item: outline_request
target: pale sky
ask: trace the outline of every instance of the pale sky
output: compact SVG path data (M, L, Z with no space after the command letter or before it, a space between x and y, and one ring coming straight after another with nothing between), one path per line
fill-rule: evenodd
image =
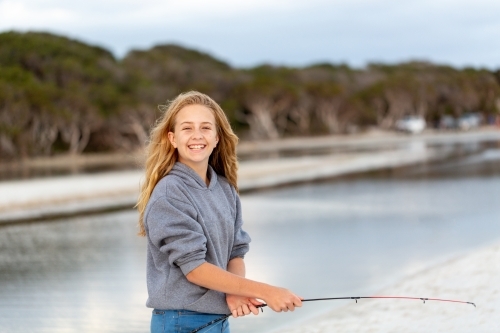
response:
M104 47L120 58L132 49L146 49L158 44L175 43L208 53L236 67L246 67L266 63L281 65L303 66L318 62L345 63L359 68L369 62L393 63L411 60L425 60L457 67L473 66L500 70L500 0L309 0L305 1L265 0L241 1L217 0L85 0L0 0L0 32L11 30L24 31L30 30L52 32Z

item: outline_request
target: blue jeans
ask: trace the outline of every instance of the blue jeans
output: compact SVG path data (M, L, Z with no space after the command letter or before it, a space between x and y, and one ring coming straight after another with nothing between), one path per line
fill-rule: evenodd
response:
M222 314L214 314L202 313L185 310L164 310L154 309L152 313L151 326L151 333L188 333L210 322L223 316ZM199 331L199 333L230 333L228 320L225 319L207 327Z

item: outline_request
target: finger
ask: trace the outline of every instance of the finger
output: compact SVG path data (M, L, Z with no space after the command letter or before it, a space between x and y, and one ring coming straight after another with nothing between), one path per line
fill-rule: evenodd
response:
M258 307L257 309L252 303L249 303L248 306L249 310L255 315L258 315L259 313Z
M238 308L238 316L244 316L243 310L241 306Z
M242 305L242 309L245 316L246 315L250 314L251 311L250 310L248 307L248 305L244 304L246 305Z
M293 305L296 307L300 307L302 306L302 302L303 298L298 296L295 297L297 298L293 301Z
M232 316L235 318L237 318L238 314L237 316L237 310L235 309L230 312L232 312Z

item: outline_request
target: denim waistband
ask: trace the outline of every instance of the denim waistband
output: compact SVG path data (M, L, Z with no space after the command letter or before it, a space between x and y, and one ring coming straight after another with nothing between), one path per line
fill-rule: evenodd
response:
M152 310L153 314L161 315L165 314L178 315L195 315L214 316L224 316L227 314L221 314L205 313L188 310L181 309L169 310L158 309L154 309Z

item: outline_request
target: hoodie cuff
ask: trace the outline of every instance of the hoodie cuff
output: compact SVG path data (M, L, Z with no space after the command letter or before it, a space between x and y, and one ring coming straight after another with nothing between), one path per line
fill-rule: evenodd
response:
M242 246L235 249L231 252L230 256L230 260L235 258L238 257L240 258L244 258L249 249L248 245L246 246Z
M200 259L196 260L190 261L179 267L185 276L191 272L193 270L202 264L206 262L207 261L203 259Z

